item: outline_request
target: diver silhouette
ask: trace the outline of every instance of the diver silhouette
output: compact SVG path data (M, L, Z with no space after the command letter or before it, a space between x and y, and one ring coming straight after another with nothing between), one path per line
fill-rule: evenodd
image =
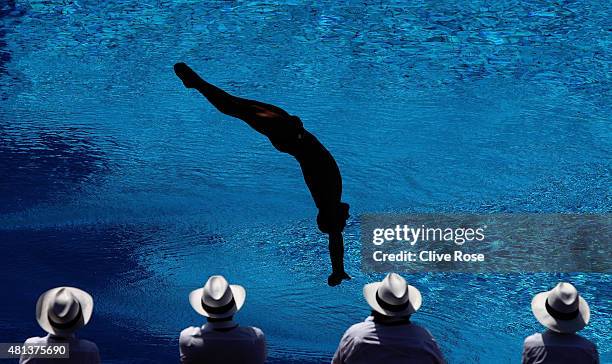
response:
M241 119L258 132L266 136L277 150L291 155L299 162L306 184L319 211L317 218L317 224L320 231L328 234L329 250L332 268L332 272L328 278L328 285L333 286L338 285L345 279L352 279L344 270L344 246L342 233L349 215L349 205L341 201L342 187L342 181L339 169L332 155L311 133L304 129L300 118L290 114L278 107L260 102L241 98L231 95L204 80L186 64L178 63L173 67L176 74L187 88L193 88L197 90L216 108L222 113Z

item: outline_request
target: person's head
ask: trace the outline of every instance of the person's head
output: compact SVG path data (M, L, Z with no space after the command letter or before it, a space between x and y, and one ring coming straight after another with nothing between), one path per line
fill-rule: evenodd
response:
M406 283L405 279L396 273L390 273L380 282L376 282L364 285L363 293L366 300L375 314L373 315L375 320L384 321L395 321L407 319L421 307L422 297L418 289Z
M47 332L55 336L66 337L71 335L90 321L93 310L93 298L89 294L82 290L72 287L57 287L45 292L39 297L36 308L36 315L39 325Z
M548 291L542 292L534 296L531 303L532 311L537 320L544 326L550 330L560 333L574 333L582 329L588 324L590 317L590 309L587 303L578 293L575 287L571 283L560 282L552 290Z
M192 307L196 312L205 317L211 322L228 321L232 319L234 315L244 304L246 296L246 291L242 286L236 285L230 285L224 277L219 275L214 275L209 278L203 287L192 291L189 296L189 300Z

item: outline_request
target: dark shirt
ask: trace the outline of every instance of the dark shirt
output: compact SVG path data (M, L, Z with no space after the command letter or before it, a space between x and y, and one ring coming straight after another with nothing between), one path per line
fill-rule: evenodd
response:
M266 359L266 344L264 334L260 329L253 327L241 327L232 321L213 323L209 322L202 327L190 327L182 331L179 338L180 352L180 362L186 364L205 363L214 364L218 363L229 364L244 364L248 363L257 364L263 364Z
M522 364L545 364L549 363L562 364L599 364L599 356L595 345L588 340L576 334L561 334L549 330L542 334L538 333L525 338L522 359Z
M376 322L372 317L368 317L365 321L354 325L347 330L342 339L332 360L332 364L364 364L377 363L392 364L409 363L436 364L445 363L438 345L429 331L408 321L402 323L386 324Z

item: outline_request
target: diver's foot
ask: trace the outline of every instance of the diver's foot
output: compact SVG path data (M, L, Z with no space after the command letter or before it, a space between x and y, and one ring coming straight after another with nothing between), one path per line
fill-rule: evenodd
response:
M176 74L182 81L186 88L195 88L203 82L203 81L199 75L183 62L174 64L174 70Z
M348 280L352 279L346 272L342 271L343 272L332 272L332 273L328 278L328 285L333 287L339 285L344 280Z

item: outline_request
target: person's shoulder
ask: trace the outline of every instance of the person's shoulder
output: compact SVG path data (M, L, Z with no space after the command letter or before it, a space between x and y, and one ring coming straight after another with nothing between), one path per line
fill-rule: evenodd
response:
M259 338L264 338L265 336L263 332L260 328L252 326L244 326L246 327L242 327L242 329L252 333L255 336Z
M410 337L414 339L419 339L425 341L435 341L432 333L425 327L420 325L413 322L408 323L410 324L405 325L401 325L402 330L405 334L405 336Z
M258 342L265 342L266 341L264 332L259 328L258 327L250 326L239 326L238 330L239 330L241 336L246 339L250 340L254 340Z
M422 326L418 324L410 322L409 328L413 331L421 334L426 336L433 337L433 336L429 330L423 326Z
M596 350L596 344L592 342L586 338L580 335L576 334L575 334L573 335L572 336L572 340L584 347L591 349Z
M196 337L200 337L201 335L201 327L191 326L182 330L179 337L179 343L185 343Z
M534 333L524 339L524 347L526 348L543 346L544 344L543 338L541 333Z
M94 342L84 339L79 339L78 344L82 351L94 352L98 352L99 351L98 347Z
M30 345L44 344L47 342L47 338L46 336L44 337L31 337L25 340L24 344L32 344Z
M345 338L359 339L362 338L374 329L375 325L373 321L367 320L362 322L356 323L349 327L346 331L344 335Z

